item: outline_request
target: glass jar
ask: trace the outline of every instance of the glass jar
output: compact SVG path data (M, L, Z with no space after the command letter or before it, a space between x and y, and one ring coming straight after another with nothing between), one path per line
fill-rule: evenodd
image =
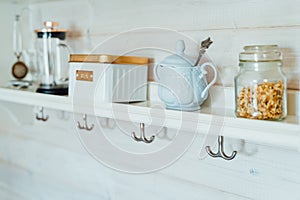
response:
M265 120L281 120L285 118L287 114L287 92L286 94L287 79L282 71L282 54L278 49L278 45L257 45L253 46L245 46L244 51L239 54L239 65L240 69L239 73L235 78L235 113L237 117Z

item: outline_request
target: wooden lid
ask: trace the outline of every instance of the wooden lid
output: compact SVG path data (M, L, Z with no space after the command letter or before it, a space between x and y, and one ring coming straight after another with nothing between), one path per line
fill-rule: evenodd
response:
M76 62L95 63L101 63L120 64L128 64L143 65L147 65L149 61L149 59L145 57L141 57L125 56L106 55L104 54L72 54L71 53L69 62Z
M44 23L44 27L40 29L35 30L36 33L52 33L59 32L66 33L67 31L67 29L55 29L57 28L54 28L58 26L58 22L50 21L45 21Z

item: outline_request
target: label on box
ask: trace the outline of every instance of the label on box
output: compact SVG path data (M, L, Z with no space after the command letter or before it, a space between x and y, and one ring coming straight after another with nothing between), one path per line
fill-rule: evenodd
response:
M76 80L85 81L87 81L92 82L93 80L93 71L81 70L76 70Z

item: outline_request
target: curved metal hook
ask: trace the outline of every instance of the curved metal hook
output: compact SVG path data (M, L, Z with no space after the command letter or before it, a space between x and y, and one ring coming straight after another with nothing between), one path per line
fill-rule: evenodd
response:
M84 129L88 131L90 131L94 128L94 124L93 124L89 127L87 123L87 116L85 113L83 116L83 124L82 126L78 120L77 123L77 127L80 129Z
M138 138L135 133L136 132L132 132L132 134L131 135L134 140L139 142L142 141L146 143L150 143L153 142L154 138L155 140L155 135L152 135L148 140L146 137L144 129L144 123L140 123L140 137Z
M49 118L49 117L47 114L45 117L44 113L44 109L42 106L37 114L36 112L36 119L40 121L44 121L44 122L48 120ZM39 116L39 112L40 114L42 116Z
M224 140L223 136L218 136L218 149L217 153L212 152L211 148L210 146L206 146L206 151L210 156L215 158L220 157L226 160L230 160L234 159L237 153L237 151L233 151L231 155L230 156L226 155L226 153L224 151L223 140Z

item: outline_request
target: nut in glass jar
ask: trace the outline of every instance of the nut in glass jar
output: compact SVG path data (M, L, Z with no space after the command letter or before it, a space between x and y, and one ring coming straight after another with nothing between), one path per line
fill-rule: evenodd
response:
M235 112L237 117L249 118L249 119L272 120L281 120L285 118L287 110L286 105L286 78L281 69L282 64L281 59L281 52L279 52L276 45L266 45L264 46L248 46L244 47L245 52L240 53L240 72L235 78L235 95L236 105Z

